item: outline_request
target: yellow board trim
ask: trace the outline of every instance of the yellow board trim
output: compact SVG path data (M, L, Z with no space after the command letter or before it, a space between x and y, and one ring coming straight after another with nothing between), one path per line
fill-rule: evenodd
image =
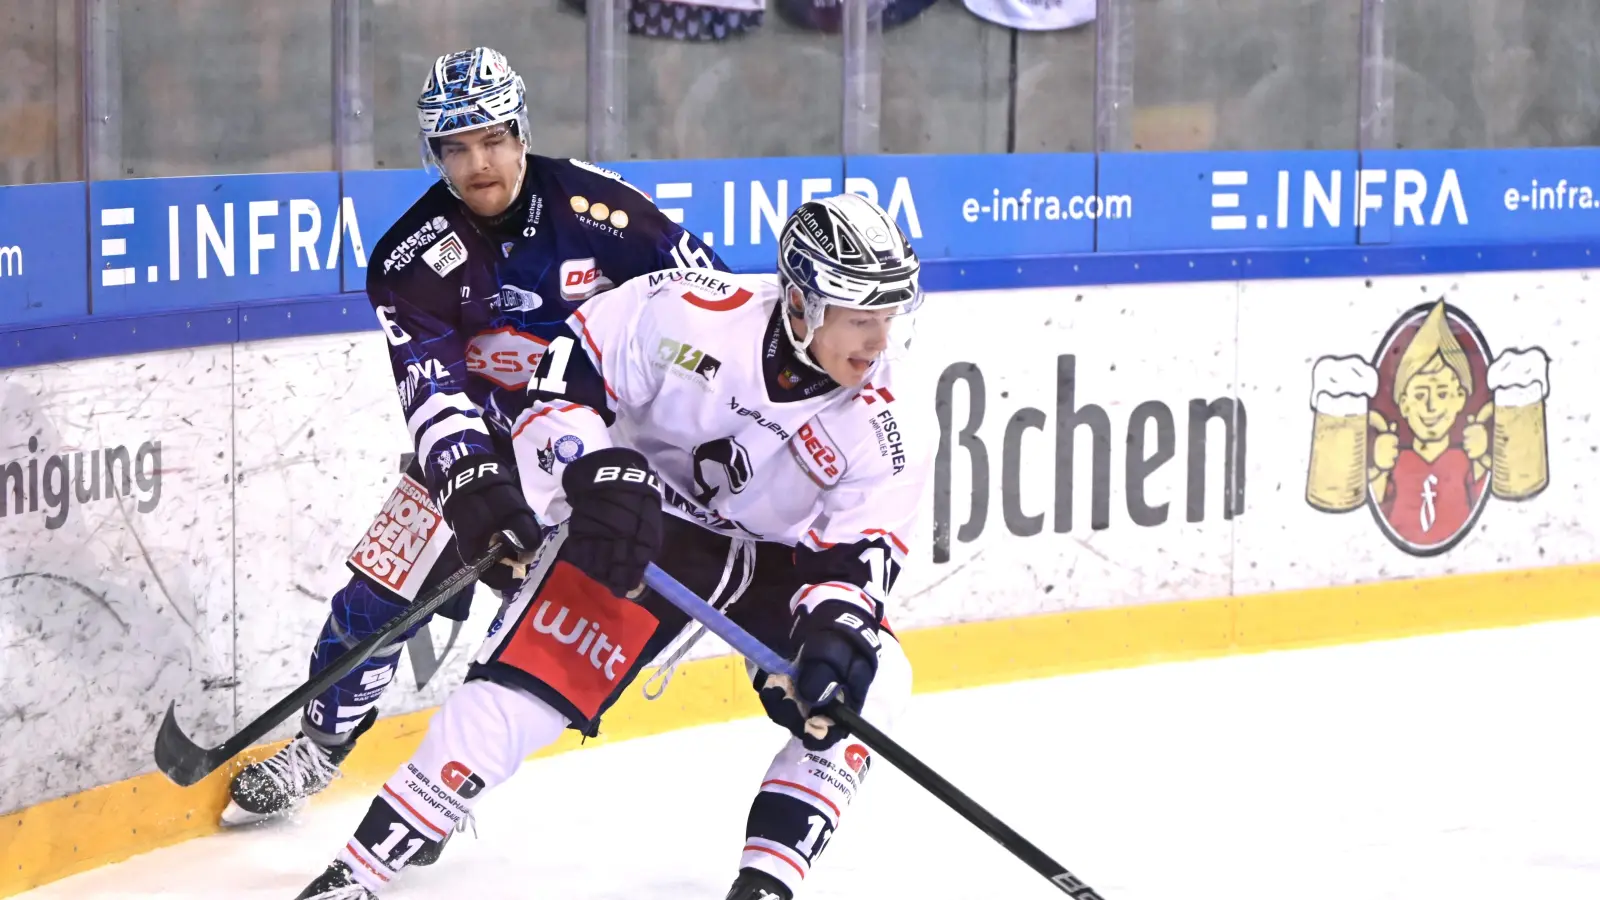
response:
M1066 674L1263 651L1290 649L1600 615L1600 564L1295 591L1210 600L1067 612L914 630L899 635L912 661L918 692L946 690ZM190 788L179 788L156 772L42 803L0 818L0 898L192 837L215 833L232 767L227 767ZM739 659L720 657L681 665L664 696L653 702L643 700L636 684L603 722L603 735L586 743L599 744L761 714ZM426 730L432 709L379 720L342 767L344 776L313 802L372 791L411 756ZM577 734L570 732L538 757L580 747ZM247 762L277 751L281 742L244 753Z

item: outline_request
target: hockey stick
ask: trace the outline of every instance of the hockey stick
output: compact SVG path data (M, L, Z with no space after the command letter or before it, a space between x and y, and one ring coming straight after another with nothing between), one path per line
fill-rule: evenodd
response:
M998 842L1008 851L1052 882L1057 888L1078 900L1104 900L1093 889L939 775L913 755L847 707L835 706L826 709L826 715L836 720L871 749L882 755L914 781ZM646 570L645 583L678 608L699 622L765 671L795 679L795 671L792 665L653 563Z
M177 722L174 702L170 704L155 741L154 754L157 767L179 786L191 786L255 743L289 716L370 657L377 650L394 642L398 636L434 612L453 596L469 586L503 558L502 540L497 536L483 555L448 577L377 632L347 650L329 667L302 685L221 744L209 749L202 748L186 735Z

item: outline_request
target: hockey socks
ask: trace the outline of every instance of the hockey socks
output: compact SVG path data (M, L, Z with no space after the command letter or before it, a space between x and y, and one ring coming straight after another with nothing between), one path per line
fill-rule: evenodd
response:
M469 681L452 693L430 722L429 730L417 752L381 788L351 839L336 857L349 868L355 881L377 894L407 866L438 854L441 843L471 820L471 810L483 793L511 778L523 759L557 739L569 721L541 701L519 690L487 681Z

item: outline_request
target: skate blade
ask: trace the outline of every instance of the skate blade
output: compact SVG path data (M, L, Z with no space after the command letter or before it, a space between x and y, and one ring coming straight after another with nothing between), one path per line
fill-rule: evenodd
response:
M226 828L246 826L287 819L304 807L306 802L301 801L275 813L255 813L244 809L231 799L221 814L219 823Z

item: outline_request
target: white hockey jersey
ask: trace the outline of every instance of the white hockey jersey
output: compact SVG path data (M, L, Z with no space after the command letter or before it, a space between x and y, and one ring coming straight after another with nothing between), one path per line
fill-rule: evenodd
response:
M933 454L932 407L920 379L907 380L904 364L880 358L860 388L842 388L798 359L780 320L777 277L680 268L641 276L591 300L567 320L572 334L552 340L537 388L541 393L513 428L517 464L528 501L547 525L564 520L569 512L560 483L565 466L586 452L615 443L643 453L662 480L670 513L721 534L825 550L835 545L886 544L893 561L869 550L865 554L881 601L903 561Z

